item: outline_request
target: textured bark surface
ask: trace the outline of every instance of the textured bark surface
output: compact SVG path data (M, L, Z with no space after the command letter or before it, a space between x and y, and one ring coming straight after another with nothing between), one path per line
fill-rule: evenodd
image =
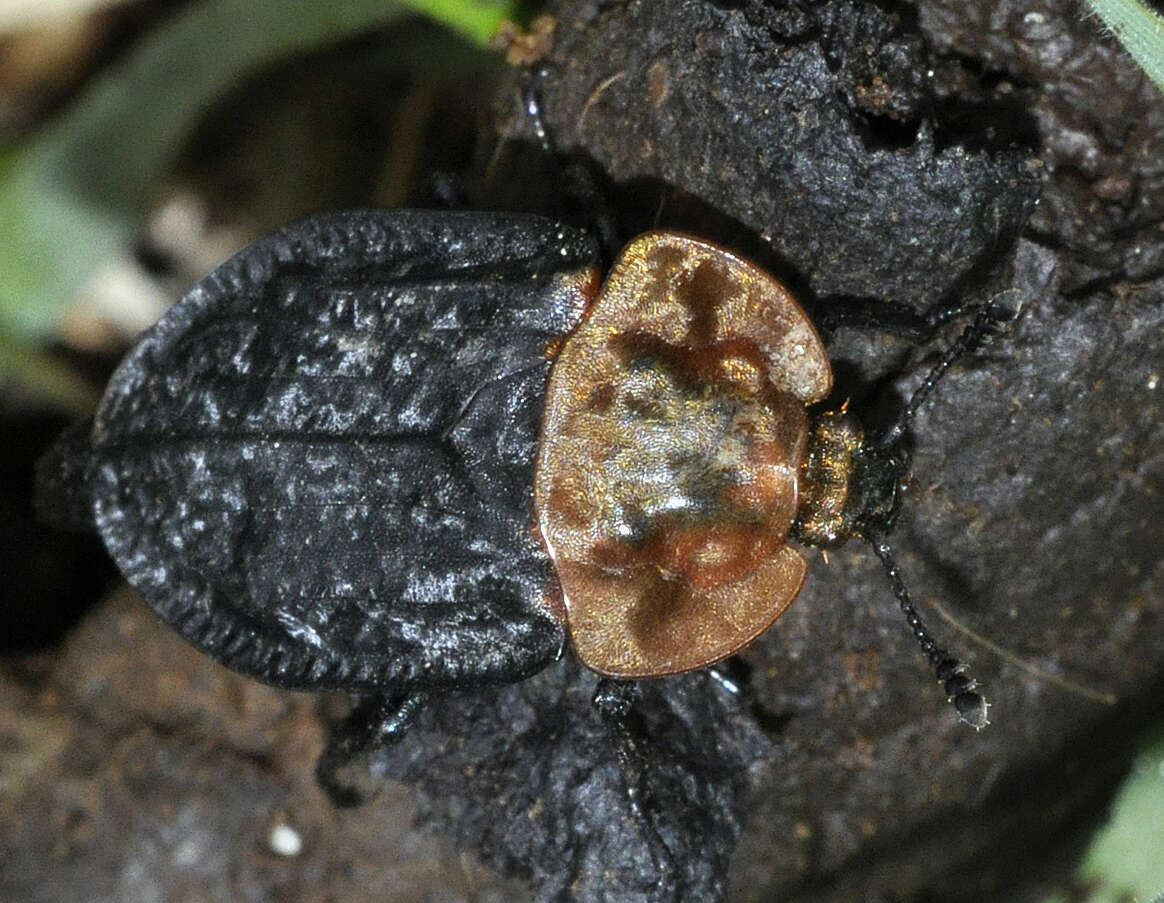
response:
M693 675L645 684L640 712L655 753L648 775L664 840L686 851L672 895L687 900L769 901L1038 899L1050 882L1061 881L1131 757L1133 738L1160 715L1164 637L1159 515L1164 478L1164 232L1164 100L1121 51L1072 8L1049 2L804 3L790 13L782 4L655 2L555 4L559 29L541 91L551 137L606 178L625 235L660 223L722 242L779 274L818 312L855 296L913 305L1013 291L1024 311L1004 335L949 375L914 425L915 471L895 541L906 578L934 633L969 661L992 704L990 726L977 735L956 721L907 632L876 558L860 546L815 554L803 595L734 671L756 701L732 699L711 677ZM649 900L655 879L648 847L627 807L612 747L590 705L595 679L568 659L518 686L446 699L426 713L405 743L368 763L382 797L354 813L330 811L310 779L321 736L318 707L305 697L265 690L204 661L131 600L100 609L55 652L4 669L4 788L0 795L0 895L7 899L150 899L507 899ZM846 327L827 337L842 399L871 424L886 420L936 357L937 350ZM482 201L507 207L551 207L556 169L503 161ZM973 643L936 615L934 604L1016 653L1036 674ZM265 838L277 818L299 828L307 844L297 859L275 858ZM498 101L513 134L531 134L508 89ZM1062 688L1058 675L1120 699L1114 706ZM446 840L468 852L456 868Z
M767 257L780 260L815 294L845 294L925 304L959 290L977 269L994 267L1038 195L1038 181L1022 150L1003 140L966 142L938 118L924 45L917 30L871 4L828 3L793 6L745 3L726 9L711 3L632 3L599 12L586 3L564 6L543 102L554 142L591 159L621 187L644 183L661 189L662 202L639 211L638 228L655 216L692 229L692 215L667 206L673 195L688 195L761 240ZM718 235L726 226L706 225Z

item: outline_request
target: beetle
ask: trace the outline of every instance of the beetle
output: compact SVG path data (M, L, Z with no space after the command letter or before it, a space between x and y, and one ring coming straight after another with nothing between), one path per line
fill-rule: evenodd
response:
M812 322L785 288L757 267L722 248L673 232L649 233L629 243L603 282L596 243L587 233L533 215L399 210L324 213L257 241L200 281L143 337L114 373L83 443L87 510L118 567L161 617L203 652L236 671L286 689L347 690L364 699L334 732L316 774L339 805L359 801L336 772L359 751L400 740L434 693L518 682L560 657L568 641L584 664L603 675L594 701L615 739L633 809L642 816L644 748L626 727L634 680L702 668L733 655L770 627L799 593L808 564L792 541L824 546L859 536L873 543L909 625L962 720L978 729L987 723L987 703L962 663L934 641L912 604L887 540L897 516L910 457L902 440L915 411L956 358L975 348L1008 312L983 307L888 429L869 439L845 410L809 415L832 387L828 357ZM655 856L668 854L656 833Z
M769 628L800 592L808 562L787 540L791 531L811 545L826 545L857 536L868 537L896 573L884 535L896 517L904 459L898 447L902 427L883 442L866 445L859 426L843 412L826 412L810 428L806 408L829 395L833 380L827 354L807 315L779 282L724 249L679 234L651 232L627 245L586 317L560 352L550 379L534 493L540 531L555 567L573 648L585 665L612 678L645 678L687 672L727 659ZM911 623L963 719L977 728L985 725L986 703L960 664L935 645L906 597L901 599Z

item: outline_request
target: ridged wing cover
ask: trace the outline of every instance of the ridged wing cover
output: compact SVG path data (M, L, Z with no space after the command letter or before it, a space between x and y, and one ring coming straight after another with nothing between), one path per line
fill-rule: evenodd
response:
M117 565L162 617L202 650L236 670L284 687L341 688L464 686L518 679L552 659L562 644L563 626L546 601L552 571L532 528L533 467L552 345L575 326L596 286L596 248L584 234L534 216L411 211L364 211L317 216L256 242L201 281L147 334L116 371L93 424L91 483L96 524Z

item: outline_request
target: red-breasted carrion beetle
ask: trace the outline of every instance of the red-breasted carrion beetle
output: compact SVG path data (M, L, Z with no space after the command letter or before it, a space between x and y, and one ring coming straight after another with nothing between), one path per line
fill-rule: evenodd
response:
M50 494L66 460L85 483L84 507L121 571L165 621L212 658L244 674L283 688L350 691L366 697L333 737L319 767L321 783L339 803L355 801L334 774L355 752L402 737L431 694L520 681L561 656L568 641L584 664L603 675L595 701L613 731L634 808L645 751L625 730L629 680L692 671L729 657L771 626L799 592L808 564L795 543L823 545L855 537L868 539L884 563L907 621L962 720L977 728L986 724L987 705L961 663L935 642L914 610L888 545L909 460L901 439L914 412L957 356L973 349L1008 312L983 306L891 427L868 438L845 411L812 412L832 387L829 360L810 320L780 283L722 248L674 233L649 233L629 243L603 282L596 243L586 233L531 215L457 212L365 211L319 215L256 242L199 282L148 332L115 372L91 426L52 455L43 474Z

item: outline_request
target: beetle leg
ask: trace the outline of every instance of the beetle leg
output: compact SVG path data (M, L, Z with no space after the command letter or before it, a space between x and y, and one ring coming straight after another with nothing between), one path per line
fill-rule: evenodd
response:
M453 210L465 210L469 208L468 196L464 186L461 181L456 175L446 172L437 172L432 176L429 191L438 209Z
M727 669L722 667L719 662L706 668L703 672L719 686L728 695L737 699L742 699L747 689L743 683L728 673Z
M548 128L544 118L541 85L551 71L546 67L524 69L521 81L521 102L536 142L543 152L552 159L560 175L560 190L585 216L589 230L598 237L604 262L608 265L625 242L617 223L617 214L598 175L580 160L566 157L556 148L553 134Z
M600 679L593 700L594 704L613 739L620 769L625 785L628 800L633 816L643 828L659 877L658 885L662 887L675 872L676 865L670 851L663 840L647 811L656 809L647 786L648 755L639 731L635 730L633 707L641 694L637 682L605 678Z
M547 154L553 156L554 150L543 118L540 87L540 82L547 74L547 70L543 68L537 69L526 68L522 73L521 82L521 96L523 110L529 122L539 147Z
M34 501L37 518L59 529L74 532L95 533L96 528L89 482L88 466L92 456L92 445L90 439L93 423L92 418L86 418L65 430L37 462Z
M830 334L842 326L865 330L871 329L914 342L922 342L930 336L936 326L930 323L926 315L919 313L910 306L895 301L875 301L867 298L843 296L830 296L821 303L813 306L811 311L814 324L824 333Z
M811 309L814 322L821 331L830 334L842 326L866 330L872 329L916 343L924 342L932 338L937 331L952 321L986 311L995 324L1015 318L1018 312L1017 305L1009 301L1005 293L985 301L938 301L920 313L911 306L898 302L847 296L829 296Z
M775 737L781 734L792 716L788 713L782 713L768 708L761 700L751 680L752 666L737 656L732 657L712 665L699 672L715 684L719 691L734 699L741 710L750 714L761 729L770 736Z
M393 744L402 739L428 702L428 694L422 693L388 695L377 694L364 698L345 719L333 727L325 750L317 763L316 772L317 781L334 805L347 808L361 804L365 799L359 791L339 779L338 772L363 752Z
M966 665L953 656L932 637L912 602L902 579L890 546L883 537L870 536L869 541L885 568L900 606L915 637L934 668L939 681L944 687L948 701L953 704L961 720L977 730L989 724L987 713L989 705L983 696L979 693L977 681L968 674Z

